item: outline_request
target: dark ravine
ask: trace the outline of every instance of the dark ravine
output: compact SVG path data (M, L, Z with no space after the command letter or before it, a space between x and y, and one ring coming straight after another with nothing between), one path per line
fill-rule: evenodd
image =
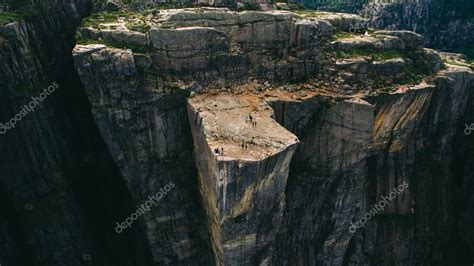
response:
M473 139L463 133L464 125L474 122L474 74L471 68L450 62L436 51L423 49L421 36L408 32L371 32L371 36L355 36L335 39L336 28L346 30L363 19L357 16L338 14L304 18L288 12L233 12L220 9L167 11L160 12L160 22L144 33L120 29L99 29L80 27L80 18L89 14L92 4L85 0L62 0L52 5L43 1L38 15L0 28L0 122L8 121L27 102L55 81L60 88L36 109L0 138L1 156L0 215L0 265L422 265L471 265L474 250ZM177 185L129 229L118 235L113 229L140 205L170 181ZM368 212L372 205L405 180L410 187L354 234L349 231L350 224ZM349 56L349 50L367 48L376 53L395 50L397 57L383 60ZM420 68L424 82L407 81L406 69ZM75 45L76 26L84 37L106 44ZM114 47L118 40L126 45L147 47L140 52ZM249 112L259 124L253 125L245 120ZM224 146L224 154L217 157L213 150ZM339 51L347 52L347 58L340 58ZM384 80L374 80L374 72Z
M53 5L48 1L39 2L37 15L0 28L0 92L2 101L0 119L3 124L17 113L22 107L55 81L60 87L34 111L20 121L15 128L1 136L1 177L0 186L2 194L0 222L2 226L0 241L3 245L0 254L0 264L5 265L143 265L151 264L151 252L138 227L134 228L127 234L127 238L119 237L113 230L113 225L132 211L135 204L124 184L93 121L88 100L73 65L71 51L75 43L74 37L75 29L91 7L88 1L66 1L58 1Z

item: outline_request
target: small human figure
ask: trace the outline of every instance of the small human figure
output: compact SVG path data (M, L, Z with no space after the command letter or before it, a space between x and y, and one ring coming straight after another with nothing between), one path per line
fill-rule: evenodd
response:
M220 150L220 155L223 156L224 154L224 150L222 146Z
M244 149L245 143L244 145L244 141L241 145L242 149Z

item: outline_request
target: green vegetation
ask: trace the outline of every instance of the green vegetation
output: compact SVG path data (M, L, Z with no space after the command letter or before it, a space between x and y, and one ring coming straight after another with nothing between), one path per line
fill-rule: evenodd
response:
M474 60L458 60L448 59L444 59L443 61L448 64L460 66L468 67L472 69L474 69Z
M115 12L107 12L103 11L105 12L96 13L85 19L82 24L83 27L91 27L96 29L100 29L100 24L106 24L117 23L121 17L125 21L125 25L129 30L142 32L143 33L147 32L151 28L146 22L146 12L117 11Z
M296 10L293 10L291 11L297 14L301 15L305 17L317 17L325 14L325 13L320 11L307 9L300 9Z
M337 32L332 35L332 39L334 40L346 38L351 38L355 36L354 34L347 32L341 31L339 31Z
M10 22L18 20L23 19L23 15L21 13L8 11L9 12L0 12L0 26L3 26Z
M37 14L39 9L36 5L32 0L7 0L6 3L10 10L6 11L0 12L0 26L3 26L11 22L24 19L28 17L33 16ZM5 0L3 3L5 4Z
M375 51L371 50L367 50L353 49L355 50L347 51L348 52L342 51L336 51L335 53L337 58L345 58L364 57L368 58L374 61L380 61L398 58L401 58L406 57L401 51L393 49L387 50L379 50Z
M155 8L162 9L174 9L185 8L189 8L196 7L196 5L192 3L184 3L172 2L168 2L166 3L156 3L152 6Z
M425 75L421 69L412 65L405 67L405 69L403 73L403 79L397 80L398 85L399 84L419 84L423 79Z
M110 23L116 23L120 17L124 17L125 19L134 18L143 18L143 15L141 13L125 11L107 12L103 11L105 12L101 12L93 14L89 17L84 20L82 24L82 26L87 27L97 28L98 30L98 26L99 24Z
M125 25L126 25L127 29L134 31L138 31L144 33L148 32L151 26L142 21L134 22L127 21Z
M252 10L256 11L260 11L261 9L261 7L259 3L255 2L245 2L243 7L242 8L238 8L238 11Z
M289 2L291 3L287 3L288 6L290 10L306 10L311 11L305 7L306 6L301 3L295 2L297 3L293 2Z

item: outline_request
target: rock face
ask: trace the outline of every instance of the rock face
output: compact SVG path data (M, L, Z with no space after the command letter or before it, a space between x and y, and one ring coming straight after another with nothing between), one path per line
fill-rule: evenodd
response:
M474 84L474 74L469 67L444 63L437 51L421 48L421 35L405 31L373 31L368 35L337 36L337 29L349 30L351 22L364 20L354 15L330 14L315 17L283 12L233 12L223 9L166 10L143 21L150 26L145 32L130 31L123 22L79 29L83 37L105 44L77 45L73 52L76 66L89 98L95 119L112 155L137 203L172 179L177 186L159 208L154 209L141 225L149 242L155 264L272 265L334 265L357 264L380 265L405 264L446 264L455 253L459 263L467 262L474 238L456 233L468 230L465 224L472 219L472 207L465 205L458 210L450 207L456 201L470 201L468 174L453 169L453 159L470 153L464 149L458 154L454 145L460 141ZM381 209L374 210L373 206L401 185L403 189ZM470 161L464 160L455 166L465 169Z
M438 49L461 52L474 56L473 36L474 26L474 19L472 10L474 10L474 2L467 0L450 1L436 0L381 0L369 1L365 0L357 1L343 1L330 0L328 1L300 1L310 6L314 6L326 10L358 13L369 20L368 25L378 28L397 30L411 30L425 36L425 45Z
M439 49L466 52L472 55L474 47L472 45L472 33L474 29L474 19L472 15L472 10L474 10L474 5L472 1L441 1L437 0L421 1L405 0L407 1L376 1L369 3L362 9L361 14L370 18L371 24L377 27L383 28L412 30L424 35L428 45Z
M255 12L234 12L226 9L204 8L160 11L138 18L120 18L80 27L78 36L89 45L74 45L73 36L80 19L99 1L65 0L49 1L37 1L37 14L0 27L0 124L1 169L0 187L0 265L382 265L471 265L474 251L473 138L464 132L474 120L474 72L462 56L422 48L422 36L406 31L364 29L366 20L356 15L327 13ZM55 83L58 89L7 132L4 126L31 100ZM142 210L136 222L119 233L116 225ZM423 6L420 1L410 1L410 11L422 16ZM144 212L143 205L160 192L159 201ZM165 189L173 181L174 188Z
M210 99L200 96L189 101L188 115L193 134L198 168L201 192L208 217L209 229L212 239L216 260L219 265L228 265L243 264L250 265L272 260L276 234L280 231L285 203L285 190L290 162L298 142L297 137L286 130L273 120L271 108L267 105L256 102L250 96L246 99L232 95L224 95Z
M171 181L177 186L155 207L143 215L143 225L155 261L160 264L189 263L199 262L203 264L211 262L209 239L205 232L204 217L197 199L197 183L195 166L193 162L193 147L186 115L186 104L184 96L166 86L161 77L144 73L135 62L135 56L128 50L108 49L103 45L95 45L87 47L76 47L76 64L91 101L93 114L114 159L119 167L127 185L138 204L144 202Z
M135 205L94 124L88 101L73 66L71 51L75 43L73 36L82 16L88 13L89 1L75 0L47 1L36 1L35 12L24 19L0 26L0 97L2 101L0 108L0 122L2 126L0 137L0 168L1 172L0 185L1 199L0 232L0 265L88 265L151 264L151 256L148 245L139 227L132 228L126 237L120 237L112 230L115 222L129 214ZM30 103L33 97L38 98L52 84L58 84L50 95L5 133L4 126L14 116L25 111L24 106Z

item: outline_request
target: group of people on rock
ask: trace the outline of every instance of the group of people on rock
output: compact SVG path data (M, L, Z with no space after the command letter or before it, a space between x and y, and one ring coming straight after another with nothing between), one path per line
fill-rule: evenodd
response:
M248 122L252 123L253 126L256 126L257 124L257 122L255 118L250 114L248 114L248 116L246 120L246 122Z
M214 153L218 156L223 156L224 152L224 150L222 146L219 150L219 148L215 148L214 151Z
M252 145L256 144L255 143L253 139L253 136L252 138L249 143L249 141L243 141L241 145L242 149L247 150L249 146L249 144Z

